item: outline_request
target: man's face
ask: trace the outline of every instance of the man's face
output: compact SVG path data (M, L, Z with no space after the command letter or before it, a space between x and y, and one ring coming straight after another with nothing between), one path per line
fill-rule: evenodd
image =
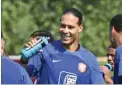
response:
M113 48L108 48L107 55L107 59L108 63L110 63L114 69L114 61L115 53L115 49Z
M5 46L5 42L4 39L1 38L1 55L4 55Z
M109 37L111 44L114 40L112 34L112 26L110 26L109 31Z
M69 44L78 43L78 33L82 31L82 27L81 29L80 25L78 25L78 23L79 19L70 13L68 13L63 15L62 15L61 19L60 30L61 40L63 44Z
M116 34L113 26L110 26L109 33L109 38L112 45L112 46L116 47L116 42L115 37L116 39Z

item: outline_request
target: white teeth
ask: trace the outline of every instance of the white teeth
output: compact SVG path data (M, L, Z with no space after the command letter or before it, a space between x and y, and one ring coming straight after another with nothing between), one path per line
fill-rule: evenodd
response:
M62 37L67 38L69 36L64 36Z
M68 36L64 35L63 37L66 38L71 36Z
M66 36L64 37L62 38L70 38Z

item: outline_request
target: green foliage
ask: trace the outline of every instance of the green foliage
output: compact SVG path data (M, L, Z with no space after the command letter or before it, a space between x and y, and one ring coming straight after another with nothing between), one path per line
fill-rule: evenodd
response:
M27 42L29 36L32 32L36 30L43 29L50 31L55 37L57 39L61 38L60 37L58 31L60 21L60 17L62 13L63 10L70 7L74 7L78 9L83 12L83 23L84 29L80 36L80 43L85 47L91 51L96 55L105 55L106 51L105 53L107 47L109 44L108 34L109 26L110 19L116 14L122 12L122 1L120 0L2 0L2 28L3 34L6 40L6 49L9 55L10 54L19 54L20 50L22 49L25 42Z

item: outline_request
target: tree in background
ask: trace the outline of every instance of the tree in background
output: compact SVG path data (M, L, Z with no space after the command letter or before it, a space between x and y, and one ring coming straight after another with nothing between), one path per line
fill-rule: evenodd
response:
M56 39L60 39L59 38L58 28L61 14L63 10L70 7L74 7L78 9L83 12L83 21L84 29L80 37L80 43L85 47L94 53L95 55L100 56L104 55L106 51L106 47L108 46L109 42L108 34L109 22L112 16L113 16L118 13L121 13L122 11L122 1L120 0L74 0L2 0L2 30L6 40L6 49L9 55L10 54L19 54L20 50L22 49L25 42L27 42L27 40L29 36L32 32L36 30L41 29L47 30L52 32Z

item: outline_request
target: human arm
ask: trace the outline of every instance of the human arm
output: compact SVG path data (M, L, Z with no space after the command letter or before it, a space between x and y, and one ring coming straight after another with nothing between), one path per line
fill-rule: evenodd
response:
M102 76L102 73L98 70L97 70L94 68L92 68L92 75L91 80L92 78L92 84L104 84L104 80Z
M100 68L97 61L95 56L93 56L92 59L92 63L91 67L92 71L91 80L92 80L92 84L104 84L105 83L103 77L102 76L102 72L101 74Z
M40 51L38 50L37 52L33 52L34 50L32 50L31 48L33 48L34 45L35 45L35 43L37 42L37 39L36 38L32 38L29 40L28 43L25 44L25 48L21 51L21 59L20 62L23 65L23 63L28 73L29 73L30 77L32 76L33 72L35 72L38 69L38 67L42 67L40 66L41 61L40 61L41 59L39 54L40 54ZM30 48L31 50L27 50L27 51L25 51L26 48ZM31 55L31 56L28 56L28 55ZM27 55L27 54L29 54ZM24 50L24 51L23 50ZM33 54L33 55L32 55Z
M37 73L40 69L42 64L41 57L42 57L41 53L38 53L35 55L31 58L30 58L26 67L27 72L29 73L30 77L38 75L37 74Z
M21 80L21 84L32 84L32 82L28 74L25 69L21 66L20 67Z
M104 84L104 80L102 76L102 74L100 70L100 68L96 59L96 55L95 57L92 53L86 51L84 55L82 56L85 56L84 59L90 67L91 69L91 83L94 84Z

